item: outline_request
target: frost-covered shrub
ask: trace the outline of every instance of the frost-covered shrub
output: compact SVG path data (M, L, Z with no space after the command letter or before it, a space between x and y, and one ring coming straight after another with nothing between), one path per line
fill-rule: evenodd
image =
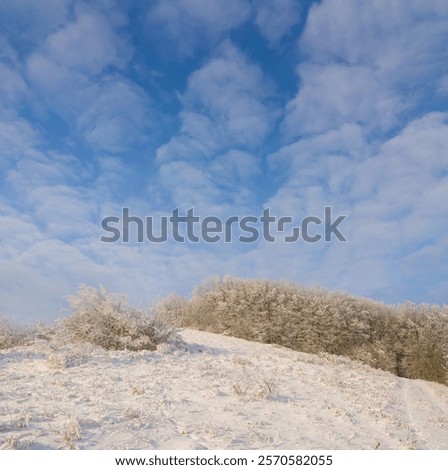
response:
M447 375L448 337L448 309L437 306L418 306L409 303L398 306L389 306L369 299L356 297L340 292L330 292L318 287L306 288L292 283L226 277L210 279L196 288L188 301L177 298L168 302L170 317L178 317L180 325L266 343L274 343L307 353L327 353L345 356L402 376L448 383Z
M439 306L421 305L407 303L400 306L407 323L406 334L404 338L403 359L403 363L404 375L407 377L435 381L448 384L448 378L446 373L448 365L448 308L443 308Z
M159 320L164 324L176 328L182 325L184 317L189 306L187 300L180 296L173 294L159 300L153 305L153 310Z
M245 280L226 277L222 279L215 278L208 281L195 290L188 305L183 307L183 325L214 331L252 340L268 343L275 343L305 352L328 352L334 354L345 354L370 342L379 340L372 332L372 310L374 303L366 299L358 299L342 293L331 293L319 288L305 288L290 283L261 280ZM377 310L381 307L375 306Z
M168 340L173 331L156 318L147 312L129 305L124 297L110 293L103 287L96 289L92 287L82 286L77 293L67 298L73 314L60 322L59 334L74 342L87 342L101 347L105 349L124 349L136 351L141 350L155 350L158 344Z
M5 349L26 344L30 340L31 332L27 329L25 327L21 327L8 320L5 316L0 315L0 349Z

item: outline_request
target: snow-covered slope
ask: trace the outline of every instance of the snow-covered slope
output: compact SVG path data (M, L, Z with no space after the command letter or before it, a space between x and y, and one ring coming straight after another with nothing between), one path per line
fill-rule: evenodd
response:
M214 334L185 330L181 334L183 340L174 345L163 345L155 352L108 352L92 348L68 346L58 350L43 341L34 345L0 352L0 448L37 449L79 448L84 449L408 449L448 449L448 387L439 384L403 379L339 357L309 355L270 345L260 344Z

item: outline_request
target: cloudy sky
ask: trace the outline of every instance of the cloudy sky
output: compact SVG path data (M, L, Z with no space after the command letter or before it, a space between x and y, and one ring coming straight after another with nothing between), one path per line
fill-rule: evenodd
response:
M448 303L448 3L444 0L320 0L147 0L7 0L0 2L0 313L23 320L50 319L61 316L64 300L80 284L103 285L142 304L171 292L186 295L202 280L213 275L284 279L396 303L408 299L415 302ZM191 207L199 217L260 216L267 207L275 217L288 216L299 222L306 216L323 217L325 206L331 206L334 216L347 215L340 227L347 241L285 243L281 237L274 243L259 239L255 243L153 242L103 243L101 221L106 216L120 216L126 206L134 216L159 218L179 208L181 213Z

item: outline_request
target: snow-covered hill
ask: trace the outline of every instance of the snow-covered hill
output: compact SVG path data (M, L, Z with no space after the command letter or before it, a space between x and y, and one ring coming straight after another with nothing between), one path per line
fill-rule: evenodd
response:
M155 352L108 352L84 346L68 346L58 349L43 341L31 346L0 351L0 448L35 449L77 448L82 449L442 449L448 449L448 387L434 383L403 379L340 357L309 355L274 346L255 343L224 336L184 329L177 344L163 345Z

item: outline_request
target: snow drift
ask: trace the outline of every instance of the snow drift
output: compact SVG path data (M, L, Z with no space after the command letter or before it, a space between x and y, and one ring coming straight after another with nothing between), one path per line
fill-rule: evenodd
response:
M345 358L326 354L313 355L275 346L205 332L183 330L180 337L173 337L154 351L116 351L83 344L55 345L44 339L27 345L0 351L0 449L332 449L448 449L448 387L436 383L405 379Z

